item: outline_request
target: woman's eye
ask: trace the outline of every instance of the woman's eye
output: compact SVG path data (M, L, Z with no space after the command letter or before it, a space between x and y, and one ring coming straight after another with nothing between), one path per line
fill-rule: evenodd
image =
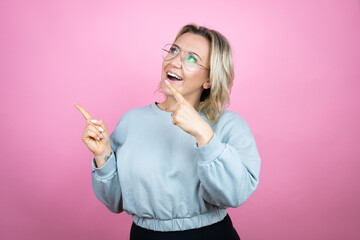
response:
M187 61L191 62L192 63L197 63L197 59L192 55L190 55L187 57Z
M178 50L176 47L171 47L169 51L169 52L173 54L177 54Z

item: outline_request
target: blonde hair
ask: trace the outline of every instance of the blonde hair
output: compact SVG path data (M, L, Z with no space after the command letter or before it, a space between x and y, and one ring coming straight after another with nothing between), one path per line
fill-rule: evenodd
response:
M203 90L200 99L200 103L197 110L204 113L209 121L214 125L218 122L222 112L229 104L231 88L233 83L234 75L231 47L229 43L225 37L217 31L209 29L205 27L194 24L188 24L181 28L178 32L174 42L182 35L189 32L195 34L205 37L210 43L210 66L209 75L211 86L211 88ZM158 91L161 87L161 83L157 89Z

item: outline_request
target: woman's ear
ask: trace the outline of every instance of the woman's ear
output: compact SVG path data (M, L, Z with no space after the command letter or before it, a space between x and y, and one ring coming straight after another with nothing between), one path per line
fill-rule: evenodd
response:
M211 88L211 86L210 79L208 79L203 85L203 89L207 89Z

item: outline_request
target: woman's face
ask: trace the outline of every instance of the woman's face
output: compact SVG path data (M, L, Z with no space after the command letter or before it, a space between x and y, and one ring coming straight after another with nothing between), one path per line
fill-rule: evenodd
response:
M167 80L172 83L175 88L188 100L199 101L203 89L210 89L209 70L205 69L202 67L198 67L196 71L192 72L188 71L183 65L181 59L183 55L185 55L184 51L192 52L197 54L200 58L199 64L209 68L210 49L210 45L209 41L205 38L201 36L191 33L185 33L178 38L174 44L180 47L181 51L176 57L168 61L163 60L162 67L162 80L161 84L162 92L167 96L172 95L170 91L166 86L164 80ZM177 80L168 75L168 73L174 74L183 79L181 80Z

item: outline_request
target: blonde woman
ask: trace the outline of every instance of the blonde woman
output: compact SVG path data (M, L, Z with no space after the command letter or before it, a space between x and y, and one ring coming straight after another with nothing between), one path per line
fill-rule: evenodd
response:
M234 112L225 109L229 101L229 94L234 76L230 44L218 31L195 25L185 25L178 33L173 43L165 45L163 50L162 78L158 88L166 97L164 101L159 103L155 102L149 105L128 111L122 116L111 136L102 120L93 118L82 106L76 105L87 121L82 139L88 148L93 153L92 184L95 195L111 212L118 213L125 211L133 217L133 223L130 234L130 240L151 239L219 239L223 240L240 239L227 213L227 208L239 206L246 201L255 190L259 181L260 159L254 138L247 124L241 116Z

